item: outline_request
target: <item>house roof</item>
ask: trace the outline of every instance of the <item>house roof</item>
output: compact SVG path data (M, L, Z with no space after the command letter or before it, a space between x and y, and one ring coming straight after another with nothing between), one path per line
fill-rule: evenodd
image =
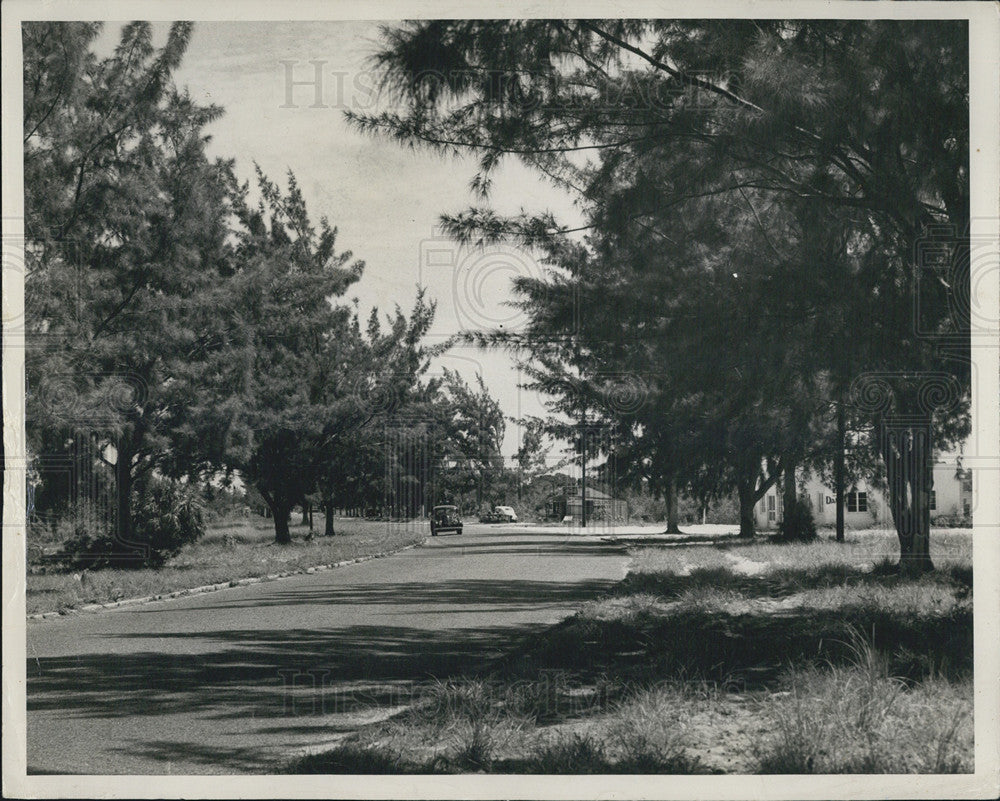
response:
M613 496L595 488L587 487L587 498L591 500L614 500ZM582 494L580 488L575 488L570 490L564 490L551 494L550 499L563 497L567 498L581 498Z

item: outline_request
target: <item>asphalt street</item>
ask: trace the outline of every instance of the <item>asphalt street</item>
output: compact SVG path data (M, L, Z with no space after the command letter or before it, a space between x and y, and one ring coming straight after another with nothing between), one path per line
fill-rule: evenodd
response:
M524 635L556 622L624 576L627 560L623 548L595 538L467 526L464 534L434 537L423 547L344 568L183 598L29 623L27 633L27 761L29 773L126 774L215 774L272 772L293 754L333 744L357 726L404 707L427 683L469 673L512 646Z

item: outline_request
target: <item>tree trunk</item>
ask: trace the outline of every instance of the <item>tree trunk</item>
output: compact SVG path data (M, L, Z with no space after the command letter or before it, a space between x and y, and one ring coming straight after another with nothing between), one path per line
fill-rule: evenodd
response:
M302 514L301 525L305 526L309 524L309 511L310 505L304 501L301 508Z
M675 479L671 478L668 483L666 495L667 519L668 526L666 532L668 534L680 534L679 523L678 493Z
M275 530L275 542L278 544L290 544L292 540L290 535L289 522L291 511L289 506L282 507L277 505L272 510L274 516Z
M289 527L289 521L294 504L288 501L279 493L272 494L262 486L258 485L258 490L265 501L274 520L275 534L275 544L290 544L292 540Z
M845 411L843 403L839 401L837 412L837 434L834 469L834 476L836 507L836 541L843 542L845 538L845 520L844 516L845 502L845 458L846 436L846 422Z
M738 487L738 491L740 510L740 526L739 537L750 539L754 537L755 529L753 510L756 502L754 488L753 484L748 484L741 482Z
M797 494L795 470L796 466L794 459L786 457L786 467L785 467L782 487L783 491L783 525L785 536L796 538L800 535L799 526L800 522L795 513L795 508L797 501Z
M885 461L890 505L900 545L900 572L907 575L920 574L934 569L930 554L929 542L930 514L929 503L933 480L933 452L930 433L930 420L906 425L883 424L882 439L882 452Z
M334 507L332 499L325 499L323 508L325 517L324 526L324 536L330 537L335 535L334 526Z

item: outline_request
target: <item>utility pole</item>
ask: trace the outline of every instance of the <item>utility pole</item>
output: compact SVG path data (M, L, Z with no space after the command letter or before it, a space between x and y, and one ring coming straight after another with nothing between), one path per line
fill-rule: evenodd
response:
M846 435L846 419L843 399L839 399L837 405L837 436L834 467L835 498L836 502L835 535L836 541L843 542L845 538L844 498L845 492L845 457Z
M581 524L584 529L587 525L586 490L587 443L587 434L586 411L583 412L581 427L582 431L581 466Z

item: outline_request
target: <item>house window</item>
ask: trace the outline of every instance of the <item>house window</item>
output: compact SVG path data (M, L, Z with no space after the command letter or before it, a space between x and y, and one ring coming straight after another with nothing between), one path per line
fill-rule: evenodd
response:
M772 494L767 497L767 511L771 512L775 511L775 498Z
M847 493L847 512L865 512L868 510L867 503L867 492L852 492Z
M929 500L929 509L932 511L936 510L936 491L931 490Z

